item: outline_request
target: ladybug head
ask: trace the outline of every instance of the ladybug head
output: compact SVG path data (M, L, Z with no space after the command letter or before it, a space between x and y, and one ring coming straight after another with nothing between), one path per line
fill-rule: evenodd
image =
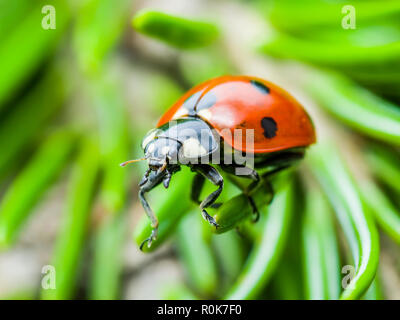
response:
M182 145L179 141L170 137L160 136L163 131L159 129L154 129L147 133L142 142L142 148L144 152L144 157L139 159L126 161L120 165L124 166L130 163L144 160L148 160L149 170L152 171L156 171L163 172L170 167L178 165L178 154L180 149Z
M181 143L177 140L165 137L157 137L147 143L143 148L145 156L144 158L148 161L149 168L155 172L161 168L165 168L167 165L178 164L178 154L181 147Z
M130 160L123 163L120 166L124 166L130 163L145 160L147 160L149 167L139 185L142 189L154 187L157 183L162 181L165 188L168 188L172 174L180 170L180 166L178 163L178 155L182 145L182 143L176 139L162 135L163 131L159 129L153 129L143 138L142 147L145 155L142 159Z
M171 174L179 170L181 165L189 165L193 163L199 163L199 159L208 159L209 155L219 148L218 140L208 125L203 120L192 118L186 118L175 121L171 121L147 133L142 142L142 148L144 152L144 157L140 159L127 161L120 165L125 166L126 164L143 160L147 160L149 167L145 175L145 178L153 172L154 179L170 179Z

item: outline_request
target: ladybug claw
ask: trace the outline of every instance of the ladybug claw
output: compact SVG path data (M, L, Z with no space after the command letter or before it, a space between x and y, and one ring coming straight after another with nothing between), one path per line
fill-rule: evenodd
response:
M254 217L252 221L254 222L252 223L255 223L259 220L260 216L260 214L256 205L252 197L249 196L248 199L253 211L253 215Z
M258 221L260 217L260 213L257 211L253 213L254 217L252 221L254 223L258 222Z
M143 251L143 247L145 243L149 241L149 238L146 239L141 243L140 247L139 247L141 251Z
M216 228L220 227L219 226L219 225L212 216L211 216L204 210L202 210L202 215L204 219Z
M147 242L147 247L150 248L153 241L155 241L157 237L158 233L158 229L156 228L152 230L151 235L142 242L140 246L140 250L143 251L143 247Z

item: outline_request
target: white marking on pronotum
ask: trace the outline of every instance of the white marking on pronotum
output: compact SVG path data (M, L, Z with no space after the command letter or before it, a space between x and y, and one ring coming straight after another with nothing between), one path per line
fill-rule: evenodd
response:
M183 147L183 153L184 157L189 158L196 158L204 156L207 154L207 151L201 144L197 139L192 137L184 141L183 144L182 149Z
M154 140L155 137L158 132L157 130L152 130L154 131L149 132L146 136L142 142L142 149L144 149L150 141Z
M210 110L208 109L203 109L199 111L198 114L198 115L207 120L210 120L211 119L211 115L212 115Z
M176 113L174 114L173 119L176 119L174 120L181 118L183 116L185 116L189 114L189 113L188 109L187 109L183 107L179 108L181 109L178 109Z

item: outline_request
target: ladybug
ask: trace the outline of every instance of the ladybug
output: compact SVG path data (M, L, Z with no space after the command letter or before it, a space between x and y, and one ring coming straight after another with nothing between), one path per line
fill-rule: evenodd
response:
M149 238L142 243L141 248L147 241L149 247L157 236L158 220L145 198L145 194L161 183L168 189L172 174L180 170L181 165L188 165L196 174L193 181L191 198L200 205L203 218L218 229L218 225L212 216L207 213L206 208L219 206L216 201L223 189L224 180L219 171L226 171L228 175L251 179L252 183L245 189L246 193L255 188L260 180L272 173L286 168L304 157L306 147L316 142L315 130L311 119L301 105L283 89L272 83L260 78L245 76L222 76L207 81L194 87L181 97L160 119L155 129L151 130L143 139L142 146L145 156L141 159L124 162L121 166L141 160L147 160L149 167L140 183L139 198L151 222L153 230ZM218 188L202 201L198 199L206 178ZM254 159L252 168L229 157L227 162L226 154L237 154ZM250 196L250 202L256 215L259 215Z

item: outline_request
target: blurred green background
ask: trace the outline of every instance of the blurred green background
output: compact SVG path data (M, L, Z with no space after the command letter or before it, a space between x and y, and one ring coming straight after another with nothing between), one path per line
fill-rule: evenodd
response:
M241 0L83 0L0 0L0 299L400 299L400 1ZM160 221L160 234L149 252L140 252L138 246L150 233L151 228L137 197L138 183L145 170L144 162L121 169L119 164L128 159L141 157L140 143L144 134L155 125L161 114L189 88L210 78L226 74L245 74L265 78L283 87L299 100L310 114L316 127L319 142L310 149L301 165L272 179L276 195L271 206L263 189L255 195L262 213L259 223L251 223L251 209L236 186L227 184L222 196L226 204L215 215L225 227L219 235L201 218L200 210L188 200L192 173L185 169L173 177L169 189L158 188L149 195L149 200Z

